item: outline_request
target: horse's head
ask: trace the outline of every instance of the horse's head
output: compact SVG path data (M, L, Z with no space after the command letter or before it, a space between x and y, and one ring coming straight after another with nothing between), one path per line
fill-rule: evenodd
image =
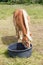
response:
M24 35L22 40L23 44L27 46L28 47L30 47L30 44L32 40L31 36L32 34L28 35L29 36L25 35Z

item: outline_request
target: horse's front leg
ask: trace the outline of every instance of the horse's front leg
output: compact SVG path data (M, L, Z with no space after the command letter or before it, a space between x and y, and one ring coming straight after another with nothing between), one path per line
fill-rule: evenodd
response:
M16 23L15 27L16 31L16 38L19 39L19 29Z
M19 37L18 42L22 42L23 35L22 31L19 30Z

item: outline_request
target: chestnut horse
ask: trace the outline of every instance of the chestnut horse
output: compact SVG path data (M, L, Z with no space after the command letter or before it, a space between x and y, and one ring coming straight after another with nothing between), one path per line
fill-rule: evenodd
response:
M18 39L21 39L22 43L28 47L30 47L30 44L32 40L31 35L29 28L30 18L27 13L24 9L17 9L13 14L13 20L16 30L16 34L18 37Z

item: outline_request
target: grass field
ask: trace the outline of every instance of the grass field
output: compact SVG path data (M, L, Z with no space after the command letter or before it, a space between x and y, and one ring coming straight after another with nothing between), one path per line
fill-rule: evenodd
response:
M0 5L0 65L43 65L43 5L35 4L33 5ZM9 57L7 53L6 54L7 48L9 44L17 41L14 36L16 35L15 26L14 28L13 21L13 13L15 9L17 9L20 8L26 9L26 10L30 16L30 20L31 18L30 22L31 20L30 29L32 33L33 41L32 40L33 49L31 57L27 58L18 58L20 57L13 58Z

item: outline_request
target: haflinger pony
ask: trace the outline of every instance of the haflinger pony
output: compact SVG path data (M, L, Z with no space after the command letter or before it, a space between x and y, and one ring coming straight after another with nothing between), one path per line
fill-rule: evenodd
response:
M30 47L30 44L32 40L31 34L29 28L30 18L27 13L24 9L16 9L18 10L14 11L13 16L13 20L16 30L16 34L18 38L18 41L20 39L23 44L28 47Z

